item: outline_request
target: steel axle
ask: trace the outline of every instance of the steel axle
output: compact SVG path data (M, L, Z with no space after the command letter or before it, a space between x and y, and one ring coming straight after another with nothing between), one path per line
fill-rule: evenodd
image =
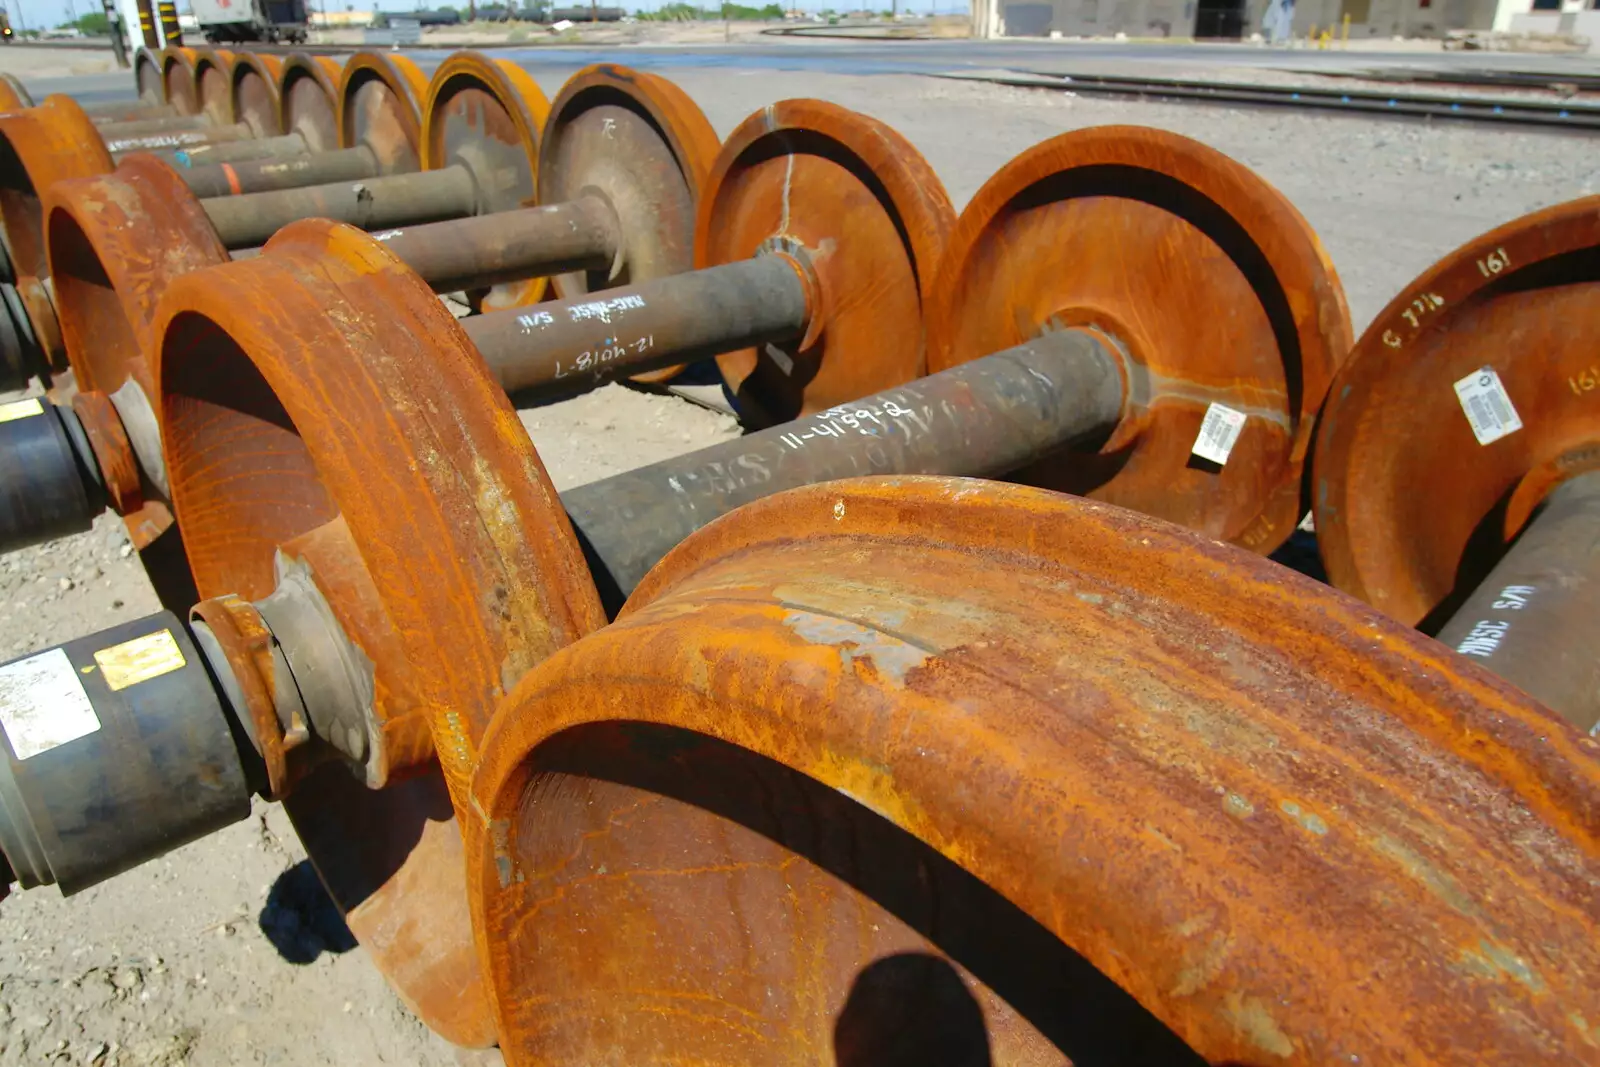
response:
M1435 636L1564 716L1581 730L1594 734L1600 729L1600 663L1592 653L1596 645L1596 591L1600 586L1600 471L1577 475L1552 490L1497 564Z

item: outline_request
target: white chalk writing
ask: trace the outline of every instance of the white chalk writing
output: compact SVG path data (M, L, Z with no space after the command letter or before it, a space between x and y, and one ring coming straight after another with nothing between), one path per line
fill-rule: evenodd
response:
M921 429L926 430L928 425L926 419L932 411L925 411L923 419L918 419L915 411L892 400L886 400L879 404L850 404L840 405L797 422L795 429L780 435L779 440L792 449L801 449L806 442L820 438L841 438L851 433L874 437L883 436L892 425L884 420L908 418Z
M606 300L591 301L570 306L568 312L572 321L577 322L596 319L610 324L612 314L628 310L641 309L647 307L644 298L634 293Z
M600 345L579 353L570 365L557 360L555 366L554 379L561 379L575 373L592 372L597 378L602 377L611 364L629 357L628 364L636 363L638 359L654 349L653 335L646 335L630 340L608 339Z

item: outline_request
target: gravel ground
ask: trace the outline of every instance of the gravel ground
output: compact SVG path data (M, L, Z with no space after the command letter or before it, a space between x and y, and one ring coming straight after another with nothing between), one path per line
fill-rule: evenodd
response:
M303 853L280 812L262 805L252 819L65 902L52 889L17 895L0 906L0 1064L47 1062L121 1064L446 1064L453 1054L403 1010L353 944L303 862ZM1057 132L1102 123L1142 123L1189 134L1243 161L1278 186L1317 229L1342 275L1359 330L1406 281L1464 239L1535 208L1600 190L1600 161L1589 144L1565 135L1072 97L1068 94L903 76L855 77L735 70L684 70L673 75L704 108L721 135L768 101L804 95L839 101L892 123L928 156L959 208L1008 157ZM154 610L154 599L115 521L102 517L92 532L0 559L0 658L10 658ZM524 413L524 420L559 486L568 487L736 434L730 419L677 399L615 387ZM535 70L551 96L569 69L553 64ZM12 55L3 55L0 69L28 73Z

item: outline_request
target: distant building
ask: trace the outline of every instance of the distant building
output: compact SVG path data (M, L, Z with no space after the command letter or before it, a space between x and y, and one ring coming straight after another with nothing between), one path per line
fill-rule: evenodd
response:
M974 0L974 34L980 36L1091 36L1240 38L1259 32L1270 0ZM1600 0L1296 0L1292 24L1294 36L1305 36L1313 27L1338 29L1348 14L1351 37L1441 37L1451 30L1469 30L1579 34L1600 44Z
M374 11L348 10L346 11L312 11L309 15L310 24L318 29L357 28L373 25L375 15ZM394 13L402 17L406 13Z

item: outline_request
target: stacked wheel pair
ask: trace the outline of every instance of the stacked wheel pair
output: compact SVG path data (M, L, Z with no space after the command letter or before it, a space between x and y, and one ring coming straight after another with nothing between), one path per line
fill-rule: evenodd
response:
M293 53L284 57L263 53L169 48L156 53L141 50L134 67L141 100L163 103L178 115L202 116L218 126L243 122L258 138L297 132L305 135L307 151L324 151L336 147L342 64L333 58ZM405 57L389 57L410 68Z
M428 1023L463 1044L498 1040L510 1059L885 1060L897 1055L1231 1060L1520 1059L1582 1049L1592 992L1595 774L1576 735L1550 733L1542 709L1392 623L1220 546L1104 505L1129 504L1266 552L1293 528L1314 415L1350 334L1337 281L1300 216L1240 167L1181 139L1129 129L1072 134L1027 153L991 181L951 230L935 178L890 131L812 102L773 106L736 130L712 167L699 209L695 285L723 302L660 312L644 287L524 313L528 347L542 347L559 313L616 337L636 322L732 324L678 341L716 347L781 296L795 311L725 365L739 398L778 424L749 438L556 497L479 343L493 334L458 325L386 244L341 227L303 222L275 238L260 257L176 279L154 316L152 367L169 481L202 596L195 631L272 784L381 967ZM1077 489L1087 502L966 481L905 478L772 492L847 473L1006 473Z
M349 776L349 751L289 788L287 802L313 849L353 862L349 843L377 825L405 828L360 853L367 894L351 912L357 935L384 936L376 955L436 1027L442 998L462 1006L462 969L474 960L464 886L443 874L504 836L480 820L467 801L493 708L524 673L604 620L597 588L563 510L577 518L602 584L624 593L636 558L609 554L624 539L659 557L680 535L674 500L688 500L701 523L747 498L829 473L800 463L846 428L861 471L896 454L899 434L944 437L942 461L981 474L994 455L961 449L963 417L982 418L974 389L994 365L975 357L1047 337L1078 345L1059 367L1087 350L1110 366L1110 423L1090 426L1129 458L1094 481L1097 447L1082 448L1080 421L1057 444L1079 443L1077 456L1041 446L1040 477L1075 478L1089 491L1167 506L1155 486L1193 479L1174 514L1269 548L1292 528L1309 422L1346 331L1338 286L1299 217L1240 168L1185 141L1137 131L1103 131L1054 143L1006 168L959 226L942 282L917 244L943 246L937 209L932 176L887 131L810 102L772 107L741 126L722 149L700 207L698 263L707 271L781 255L815 295L800 334L723 358L739 396L803 417L718 452L598 485L557 500L501 391L457 324L381 244L350 231L305 223L279 235L259 257L179 280L163 304L159 380L169 476L202 596L198 617L240 677L255 677L253 606L306 576L372 672L370 705L323 721L361 724L359 745L329 733L318 745L360 751L367 790ZM1040 248L1094 250L1118 232L1134 278L1140 254L1159 261L1169 243L1202 253L1192 269L1169 257L1167 274L1203 302L1205 285L1221 285L1247 305L1229 330L1232 356L1189 350L1146 321L1141 290L1092 285L1097 274L1035 271L1031 291L1016 285ZM1207 468L1186 458L1210 402L1247 400L1257 418L1228 463ZM966 332L921 340L907 328L942 290ZM970 378L941 403L924 403L918 375L935 358ZM259 737L278 737L270 686L253 682L243 712ZM425 927L435 954L461 946L428 977L400 964ZM520 1053L533 1037L507 1000L499 1024L481 1028ZM1133 177L1123 193L1079 184L1073 159ZM317 749L282 738L268 764L289 770ZM428 817L450 796L463 816L458 836ZM636 309L612 297L608 331L621 336ZM260 320L303 324L292 337L260 328ZM1232 226L1217 226L1216 200L1233 205ZM1059 410L1023 408L1034 421L1063 418ZM524 946L496 941L489 953L521 953ZM1010 284L1023 299L990 301ZM869 382L889 391L856 400ZM987 305L988 332L971 321ZM246 292L259 313L240 314ZM428 773L436 755L446 778Z
M1149 377L1147 449L1178 424L1191 456L1210 405L1247 406L1217 385L1240 373L1192 371L1203 391L1145 369L1181 352L1153 347L1121 289L1041 286L1029 301L995 301L996 332L1024 344L711 451L565 494L559 504L484 370L416 288L415 313L448 358L408 348L399 367L342 325L323 338L340 369L256 345L203 306L203 326L173 328L196 309L192 293L169 302L161 374L179 514L249 552L206 562L255 574L263 611L293 573L320 575L330 611L371 657L375 678L418 684L462 823L476 931L508 1060L643 1058L656 1049L718 1061L883 1057L902 1047L977 1050L1004 1060L1090 1057L1326 1060L1405 1057L1421 1046L1442 1062L1584 1044L1565 1007L1589 999L1595 774L1575 736L1553 735L1542 709L1391 622L1224 549L1097 505L953 480L826 486L752 505L692 536L634 588L637 542L672 548L669 517L693 510L692 524L819 469L792 465L848 436L862 470L942 427L946 461L989 441L968 431L1025 389L1052 397L1033 362L1066 334L1082 338L1064 369L1111 352L1111 393L1139 419L1127 383ZM1027 228L1075 211L1093 249L1151 226L1157 264L1168 241L1220 247L1191 285L1249 271L1241 315L1280 292L1301 351L1322 351L1338 291L1307 231L1278 200L1255 200L1276 225L1219 226L1215 206L1245 175L1192 146L1143 134L1082 136L1086 156L1170 194L1176 179L1151 161L1178 158L1215 184L1182 200L1129 197L1139 180L1077 198L1069 164L1041 176L1039 158L1074 159L1069 138L998 176L954 230L953 249L1024 247L1038 266L1062 243L1027 244ZM780 106L734 132L718 164L700 218L738 217L787 254L826 243L754 175L803 173L807 146L832 163L849 156ZM316 398L334 387L400 424L353 447ZM294 472L201 468L214 432L293 459ZM321 511L276 530L226 497L223 481L251 487L240 496L318 499ZM234 662L248 649L250 609L226 597L198 613ZM595 597L579 566L633 594L619 622L537 662L595 620ZM218 393L203 369L220 353L256 371L273 407ZM978 293L998 257L952 254L933 291ZM355 483L378 450L428 479L409 488ZM1326 369L1283 435L1304 453ZM1048 449L1053 474L1088 479L1093 459ZM1218 484L1246 451L1182 467ZM348 275L330 307L368 307L363 279ZM745 175L756 200L719 202L726 175ZM1538 986L1477 963L1496 958L1538 974ZM1209 522L1245 497L1214 490ZM1278 359L1284 378L1313 379L1304 362ZM1059 407L1018 408L1085 428ZM1015 326L1027 307L1048 308L1031 329ZM1135 490L1112 474L1091 493ZM365 626L392 624L395 647Z
M1330 396L1316 448L1314 503L1318 539L1331 582L1406 624L1415 624L1543 700L1585 732L1600 726L1600 677L1591 651L1596 624L1592 591L1600 576L1600 492L1594 472L1600 468L1600 367L1591 342L1600 312L1600 198L1590 197L1534 213L1483 235L1443 259L1394 299L1362 337Z
M279 115L277 88L265 78L278 72L277 65L241 61L231 66L233 88L241 92L239 113L250 120L234 122L232 115L189 115L173 105L165 118L123 111L112 116L93 113L66 96L49 96L42 105L0 115L0 298L0 380L13 386L36 374L47 380L67 367L50 278L41 202L57 182L109 173L119 157L147 149L187 147L192 162L203 148L217 158L224 154L240 159L286 151L305 151L304 144L336 137L336 124L329 117L340 97L336 94L338 69L327 61L290 57L289 69L319 72L315 92L299 92ZM352 122L359 145L368 130L355 116L370 114L373 92L364 83L380 79L415 112L417 102L405 94L424 81L407 60L378 58L361 61L352 72ZM257 112L270 103L273 132L284 122L309 132L306 137L260 139L268 132ZM193 74L194 57L176 53L165 57L176 85ZM226 62L221 54L199 58L206 86L214 86ZM373 151L382 166L392 154L384 152L397 138L388 132ZM189 171L203 191L216 176L208 169ZM102 118L135 119L105 123ZM303 168L278 166L285 173ZM141 78L150 65L140 62Z

